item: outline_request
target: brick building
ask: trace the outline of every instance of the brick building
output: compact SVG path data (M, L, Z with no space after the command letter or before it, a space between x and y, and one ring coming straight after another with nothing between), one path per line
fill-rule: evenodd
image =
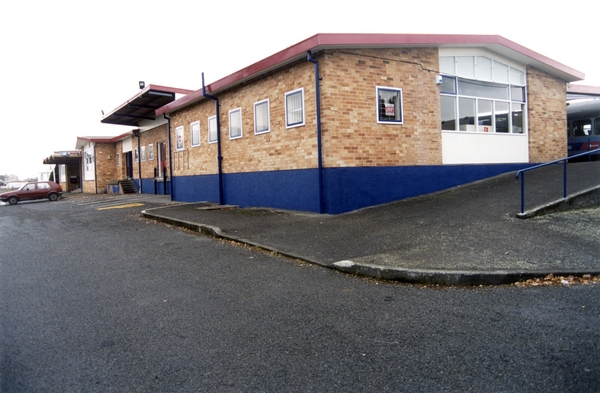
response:
M172 165L172 197L179 201L211 201L244 206L263 206L330 213L334 214L444 189L567 155L566 126L566 83L583 79L583 74L499 36L363 34L318 34L252 65L157 109L156 115L168 117Z

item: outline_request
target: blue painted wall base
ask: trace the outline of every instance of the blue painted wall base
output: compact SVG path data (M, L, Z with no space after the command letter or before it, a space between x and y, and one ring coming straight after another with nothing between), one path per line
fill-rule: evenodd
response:
M366 207L439 191L511 171L517 171L533 164L517 164L461 165L327 168L323 171L325 213L338 214ZM297 170L223 174L224 203L244 207L265 207L304 211L319 212L318 169ZM219 203L219 190L218 175L173 177L174 200L185 202L209 201Z

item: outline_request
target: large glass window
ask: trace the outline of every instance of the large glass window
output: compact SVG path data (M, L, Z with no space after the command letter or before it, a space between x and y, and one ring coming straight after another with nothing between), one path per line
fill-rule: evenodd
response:
M377 87L377 95L378 117L377 119L378 123L388 123L401 124L403 123L402 100L402 90L400 89L388 87Z
M285 108L286 124L286 128L290 128L305 125L304 110L304 89L299 89L294 91L286 93L285 96Z
M440 60L440 68L443 73L440 87L441 99L441 129L447 131L514 133L524 133L526 129L526 99L525 72L507 65L485 56L442 56Z

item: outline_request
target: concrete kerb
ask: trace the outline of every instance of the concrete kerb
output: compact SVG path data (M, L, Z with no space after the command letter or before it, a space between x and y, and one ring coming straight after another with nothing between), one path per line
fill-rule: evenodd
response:
M540 215L575 209L590 207L600 205L600 186L596 186L579 192L558 200L525 212L516 214L516 216L523 219L530 218Z
M223 233L219 227L204 224L200 224L183 220L171 218L154 212L154 210L160 210L161 206L153 209L148 209L141 212L144 217L175 226L177 226L215 238L233 241L250 246L258 248L262 250L278 254L287 257L303 261L308 263L315 264L320 266L332 268L331 264L324 264L293 253L283 251L271 246L269 246L242 238L228 235Z
M144 217L175 226L180 227L212 237L237 242L269 252L323 267L354 275L377 279L422 284L456 286L497 285L510 284L530 279L541 279L551 274L555 276L582 276L586 274L599 275L600 271L566 271L516 270L474 271L427 269L409 269L397 267L392 267L345 260L332 263L325 263L308 258L304 256L280 250L275 247L269 246L242 238L224 234L219 227L191 222L172 218L158 213L162 207L152 208L141 212Z

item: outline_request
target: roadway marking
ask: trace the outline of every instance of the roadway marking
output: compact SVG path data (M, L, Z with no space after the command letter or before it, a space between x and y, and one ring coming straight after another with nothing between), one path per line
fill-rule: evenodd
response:
M98 208L95 210L99 210L118 209L134 207L144 206L144 203L131 203L129 204L120 205L105 207Z

